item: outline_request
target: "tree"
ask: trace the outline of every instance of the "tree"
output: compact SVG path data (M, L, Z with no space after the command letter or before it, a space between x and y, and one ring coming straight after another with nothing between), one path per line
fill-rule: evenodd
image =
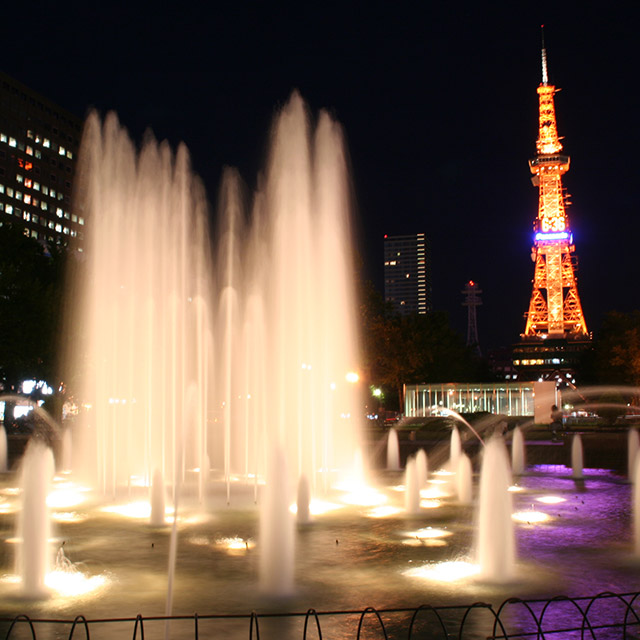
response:
M627 313L612 311L605 316L595 340L593 349L587 356L587 360L585 364L585 380L596 384L640 386L640 310Z
M471 350L465 346L462 337L451 328L447 314L443 312L433 312L422 315L398 315L393 313L393 308L386 303L369 282L362 291L361 321L363 340L363 359L365 372L371 383L397 393L399 409L402 405L403 384L407 383L468 381L477 380L480 373L480 363Z
M56 248L47 249L36 240L26 237L21 229L5 224L0 229L0 383L6 391L17 390L20 382L26 379L38 379L54 382L55 374L62 294L64 255L62 251Z

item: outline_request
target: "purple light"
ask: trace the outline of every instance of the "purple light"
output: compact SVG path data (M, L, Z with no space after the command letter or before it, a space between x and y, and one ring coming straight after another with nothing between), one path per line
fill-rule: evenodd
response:
M563 240L567 240L570 238L570 234L567 232L562 232L548 233L538 232L535 236L535 240L538 241Z

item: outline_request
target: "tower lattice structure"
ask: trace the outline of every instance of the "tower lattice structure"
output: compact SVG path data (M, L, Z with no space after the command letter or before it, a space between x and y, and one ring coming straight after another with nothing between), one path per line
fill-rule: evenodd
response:
M557 130L554 101L557 88L548 81L546 48L542 43L542 82L537 89L539 100L539 132L537 142L537 155L529 161L533 184L539 188L538 214L534 224L535 237L531 257L535 264L533 286L523 338L551 338L588 339L588 333L577 288L575 247L567 213L568 196L562 185L562 176L569 170L570 158L562 153L562 146Z
M468 307L467 345L474 348L478 354L480 351L478 333L476 308L482 305L481 297L482 291L477 283L471 280L466 283L464 289L460 292L466 296L462 305Z

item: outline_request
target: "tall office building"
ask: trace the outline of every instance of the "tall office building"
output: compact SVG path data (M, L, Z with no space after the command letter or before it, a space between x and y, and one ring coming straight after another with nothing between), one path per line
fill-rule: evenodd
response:
M72 185L83 124L82 120L11 78L0 72L0 224L12 223L24 229L25 234L46 244L68 246L73 241L78 250L82 248L84 217L71 212Z
M413 235L391 236L384 236L384 259L385 301L390 302L399 314L425 314L432 309L430 253L429 243L423 232Z

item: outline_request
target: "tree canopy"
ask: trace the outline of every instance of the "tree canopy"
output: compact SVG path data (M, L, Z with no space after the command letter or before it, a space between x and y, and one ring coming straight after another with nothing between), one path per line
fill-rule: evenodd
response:
M396 315L371 285L367 284L362 294L361 321L363 340L363 355L365 372L372 384L383 386L398 394L398 402L401 407L402 389L404 383L453 382L478 381L487 375L482 369L482 363L465 344L461 336L451 328L447 313L437 311L422 315Z
M593 350L587 353L583 376L586 382L595 384L640 386L640 310L625 313L616 311L607 313L596 336Z
M25 236L21 230L5 223L0 229L0 383L7 392L26 379L39 379L54 383L61 309L64 254L56 248L48 249L35 240Z

